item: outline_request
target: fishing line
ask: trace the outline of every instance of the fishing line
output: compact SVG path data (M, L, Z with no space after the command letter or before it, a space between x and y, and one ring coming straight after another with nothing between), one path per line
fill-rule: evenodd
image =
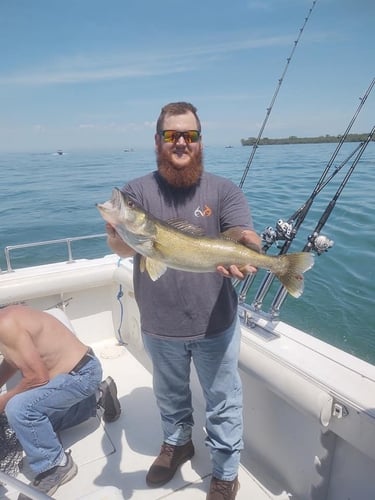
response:
M302 224L314 201L317 195L339 171L355 153L351 154L348 159L327 178L329 172L357 117L375 84L375 77L367 89L364 95L360 98L360 102L344 133L340 138L339 142L311 194L305 203L286 221L279 219L276 225L276 229L268 227L262 235L264 242L263 251L265 252L277 241L285 241L279 252L279 255L285 254L289 249L293 240ZM269 270L259 287L252 304L253 309L259 310L262 306L263 301L271 286L275 277ZM240 303L246 300L246 295L255 277L254 275L249 275L244 281L239 292L239 301Z
M266 115L263 122L254 145L248 161L239 184L239 187L242 188L246 178L254 157L264 130L270 115L276 99L293 56L300 39L317 1L318 0L314 0L308 14L305 19L303 24L299 31L299 34L297 38L294 42L292 50L288 58L281 76L279 80L269 106L266 110Z
M318 256L329 249L334 244L329 239L321 235L320 232L326 223L334 208L338 199L364 152L375 133L375 126L374 126L365 141L360 144L357 155L333 197L332 198L321 216L313 232L308 238L306 243L302 251L307 252L314 251ZM280 286L270 307L270 313L272 318L278 316L281 307L288 293L285 288L286 287Z

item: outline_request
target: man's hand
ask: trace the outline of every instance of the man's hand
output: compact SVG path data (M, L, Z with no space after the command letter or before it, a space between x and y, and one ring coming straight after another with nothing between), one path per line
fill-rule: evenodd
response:
M249 230L242 230L239 228L234 228L223 234L228 237L231 237L240 243L241 243L255 251L260 252L261 250L261 239L255 231ZM236 265L232 265L227 268L223 266L218 266L217 271L225 277L230 278L235 278L240 280L244 279L246 275L258 272L257 269L249 264L244 266L239 269Z
M108 236L107 239L107 243L111 250L118 255L123 258L133 256L136 252L123 241L116 231L114 227L110 224L106 222L105 228Z
M108 236L108 238L115 238L117 237L117 233L112 225L108 223L106 223L105 226L106 231Z

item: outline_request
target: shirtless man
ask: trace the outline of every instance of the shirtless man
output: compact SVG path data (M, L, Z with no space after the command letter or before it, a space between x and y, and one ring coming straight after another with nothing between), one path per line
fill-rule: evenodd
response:
M96 414L97 404L104 408L103 418L106 422L117 420L121 411L115 383L110 376L101 383L102 369L100 362L91 349L80 341L70 329L52 315L26 306L14 305L0 310L0 351L3 357L0 367L0 387L19 371L21 376L12 388L0 394L0 412L5 412L8 420L24 450L31 468L36 475L31 485L48 495L52 495L60 485L70 480L77 472L77 467L69 453L65 452L56 432L83 422ZM21 494L18 500L29 498ZM97 392L102 396L97 402Z

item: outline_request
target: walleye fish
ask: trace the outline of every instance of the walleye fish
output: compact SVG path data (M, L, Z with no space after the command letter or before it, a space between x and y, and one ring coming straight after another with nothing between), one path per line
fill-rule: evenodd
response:
M275 274L291 295L297 298L302 294L304 281L302 274L313 266L314 261L312 253L301 252L276 256L271 256L259 253L238 242L225 238L216 238L204 236L198 233L199 228L180 221L173 221L165 222L153 216L123 192L116 188L112 192L111 199L101 204L97 204L98 209L105 221L111 224L124 242L142 256L141 265L142 272L146 269L151 279L155 281L163 275L168 268L191 272L215 272L218 265L226 267L233 264L240 268L248 264L255 267L267 269Z

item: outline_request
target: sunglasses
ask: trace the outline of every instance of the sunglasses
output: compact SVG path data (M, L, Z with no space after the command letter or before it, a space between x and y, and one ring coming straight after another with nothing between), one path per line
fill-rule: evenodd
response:
M181 131L171 130L164 130L159 133L163 138L164 142L169 143L174 143L178 141L182 136L184 139L187 144L198 142L200 138L200 131L196 130Z

